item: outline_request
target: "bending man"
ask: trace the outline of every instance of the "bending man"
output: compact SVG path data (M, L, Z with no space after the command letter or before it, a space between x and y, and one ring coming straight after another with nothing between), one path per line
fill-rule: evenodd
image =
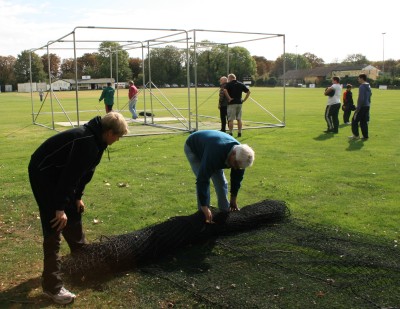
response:
M209 208L210 204L210 178L212 179L216 192L218 200L218 207L220 211L234 211L238 210L237 201L237 197L245 172L245 168L252 166L255 156L253 149L246 144L242 145L238 141L228 134L218 131L207 130L196 132L190 135L185 143L184 150L193 171L196 177L196 187L198 208L204 213L207 224L212 222L212 214ZM223 169L231 168L230 179L230 202L227 198L228 192L228 184Z

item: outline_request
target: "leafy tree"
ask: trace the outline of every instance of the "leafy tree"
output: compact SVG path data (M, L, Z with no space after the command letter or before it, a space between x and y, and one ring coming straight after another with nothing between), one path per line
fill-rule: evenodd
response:
M129 67L131 71L131 78L129 78L137 81L139 76L139 74L143 74L142 69L142 60L139 58L129 58L128 63L129 63Z
M112 69L112 75L116 81L116 54L118 59L118 81L126 81L130 79L131 75L129 64L129 55L127 51L121 49L120 43L114 42L103 42L100 44L98 57L99 65L99 72L101 77L104 78L111 76L110 70ZM110 66L110 61L112 62Z
M302 55L302 56L307 59L311 66L311 68L313 68L320 67L324 65L324 60L311 53L307 52Z
M265 57L261 56L253 56L254 61L255 59L256 65L256 79L263 78L265 78L269 76L269 73L271 69L272 63L272 61L268 61Z
M350 54L352 55L348 55L342 62L342 64L346 64L361 65L369 64L370 62L364 55L360 54Z
M16 86L16 82L14 72L14 66L16 62L16 58L12 56L8 56L6 57L0 56L0 85L4 85L9 84Z
M292 54L293 53L288 53L286 54L284 59L283 55L282 55L276 59L274 64L271 69L271 76L273 76L279 78L283 73L283 66L284 60L286 60L285 64L285 68L286 72L290 70L295 70L296 68L299 70L311 68L311 65L307 58L302 55Z
M160 85L166 83L183 83L183 70L182 65L183 61L184 53L177 48L173 46L167 46L163 48L154 48L150 52L151 81L157 85ZM146 78L148 82L149 76L149 56L145 60L145 68Z
M238 80L243 80L243 77L248 76L254 76L256 73L256 62L245 47L238 47L227 48L227 46L222 44L214 44L208 41L204 41L199 44L199 47L197 57L197 74L199 82L213 83L217 84L220 77L227 74L232 73L236 75ZM229 57L229 69L228 66L228 55Z
M53 79L59 77L60 72L59 72L61 60L56 54L51 53L49 54L50 58L50 73ZM48 77L48 71L49 73L48 66L48 58L49 58L47 54L44 54L41 58L43 64L44 72L46 73L47 79Z
M91 76L91 78L100 78L102 77L100 73L99 54L97 53L85 53L85 54L78 58L77 59L78 72L78 76Z
M30 81L30 51L26 50L21 52L17 57L14 68L14 72L16 79L17 83L24 83ZM43 64L40 57L36 53L32 53L31 56L32 82L42 82L46 80L46 75L43 69Z
M61 69L60 78L65 79L75 79L75 63L74 58L65 58L67 59L63 59L60 67Z
M238 80L243 80L244 77L249 76L254 76L256 72L256 63L252 56L251 58L250 52L247 49L243 47L236 46L229 49L230 65L230 72L234 73Z

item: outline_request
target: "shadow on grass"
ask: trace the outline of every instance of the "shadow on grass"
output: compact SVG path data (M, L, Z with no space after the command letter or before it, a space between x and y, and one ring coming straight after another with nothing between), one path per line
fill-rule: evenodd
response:
M15 286L1 292L0 295L0 308L44 308L55 304L41 292L41 286L40 277L35 278L31 278ZM34 292L40 290L39 294Z
M364 142L360 140L356 140L358 141L349 141L348 144L349 144L347 148L346 147L346 151L357 151L362 150L360 149L364 146Z
M334 137L334 134L330 133L322 133L324 134L320 134L319 136L313 138L314 140L319 141L323 141L328 140Z

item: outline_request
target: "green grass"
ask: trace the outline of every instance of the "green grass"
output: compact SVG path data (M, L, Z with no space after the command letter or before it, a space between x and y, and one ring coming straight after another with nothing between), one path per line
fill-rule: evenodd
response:
M294 217L310 222L378 236L390 241L400 241L398 218L400 194L398 189L400 148L398 124L400 119L399 91L373 91L369 141L348 143L347 138L351 133L349 126L341 126L339 134L326 136L322 132L326 126L323 115L326 101L321 89L298 89L288 88L286 94L286 128L246 130L240 141L253 147L256 153L255 165L247 170L239 198L239 205L244 206L268 198L286 201ZM188 133L146 136L124 138L110 148L110 162L105 154L91 182L86 188L84 198L87 208L84 218L84 225L89 242L103 235L120 234L139 229L177 215L191 214L196 210L194 177L183 152L183 145ZM30 189L27 171L30 156L41 143L56 132L32 124L30 94L0 93L1 120L0 125L0 173L1 177L0 238L0 291L15 302L12 308L53 306L40 295L39 282L42 262L40 222L36 205ZM105 291L83 285L78 288L79 296L75 304L80 308L129 306L150 308L161 307L171 296L190 307L199 305L189 296L171 289L161 292L153 289L159 279L133 270L127 274L108 278ZM282 118L282 88L254 88L251 95L258 102L266 102L269 109ZM80 114L80 118L86 120L103 110L103 104L98 103L99 91L80 92L80 108L92 111ZM199 89L199 113L218 116L215 89ZM186 89L165 89L164 94L179 107L186 107ZM61 92L57 96L65 110L73 111L75 107L75 92ZM244 119L265 119L253 103L244 105ZM120 90L120 104L124 104L126 93ZM47 124L52 124L48 115L40 119ZM128 183L128 187L118 187L121 182ZM63 254L68 253L68 248L63 244ZM48 103L42 111L50 111ZM35 97L35 112L39 106ZM54 102L56 112L61 108ZM58 115L59 122L66 116ZM92 223L95 218L99 220L99 224ZM133 125L131 131L140 128ZM160 116L164 114L158 106ZM142 108L139 98L138 109ZM214 194L211 202L216 203Z

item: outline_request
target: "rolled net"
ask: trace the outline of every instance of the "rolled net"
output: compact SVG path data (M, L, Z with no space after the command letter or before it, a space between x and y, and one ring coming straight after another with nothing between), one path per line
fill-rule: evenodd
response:
M206 224L204 214L199 211L191 215L173 217L166 221L131 233L108 237L102 236L100 241L85 245L80 251L63 259L62 268L65 273L74 274L83 274L110 269L133 267L141 263L163 256L183 246L216 236L250 229L277 222L289 217L289 210L283 201L265 200L264 201L243 207L240 211L227 213L216 211L212 209L214 224Z

